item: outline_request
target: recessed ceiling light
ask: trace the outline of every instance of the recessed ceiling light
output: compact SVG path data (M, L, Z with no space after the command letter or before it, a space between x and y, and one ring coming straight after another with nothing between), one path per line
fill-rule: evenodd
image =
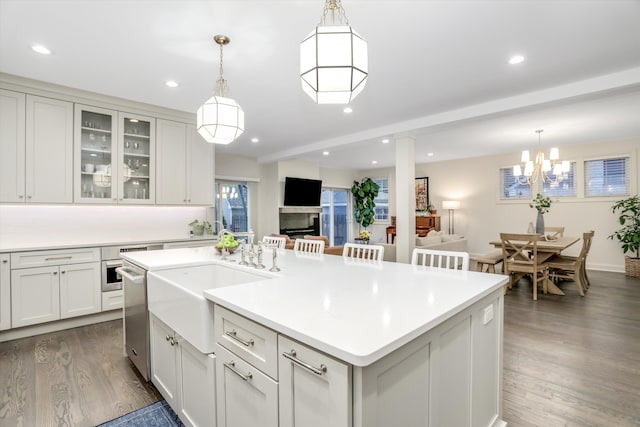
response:
M353 112L353 109L351 107L347 107L343 109L343 112L348 114Z
M375 164L379 163L375 160L374 160L370 163Z
M521 63L525 60L524 56L520 55L515 55L509 59L509 64L513 64L512 65Z
M430 152L426 154L429 156L434 156L434 153Z
M255 143L259 142L259 139L254 137L254 138L251 139L251 142Z
M322 153L324 156L328 156L330 154L329 151L325 151Z
M51 54L51 52L48 48L43 45L37 44L31 46L32 50L33 50L38 53L47 55L50 54Z
M381 142L384 144L387 144L391 141L388 139L383 139Z
M165 84L167 87L174 88L178 87L179 85L176 81L170 80L169 80L165 82Z

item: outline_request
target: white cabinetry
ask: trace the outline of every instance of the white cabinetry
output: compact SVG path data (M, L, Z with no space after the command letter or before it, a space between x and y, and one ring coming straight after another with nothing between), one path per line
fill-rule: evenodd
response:
M201 353L168 326L150 312L151 380L169 404L176 412L184 424L188 426L215 426L216 413L215 408L215 356Z
M100 254L97 248L79 249L11 253L11 324L13 328L94 313L101 312L100 271Z
M25 154L26 150L25 129L25 95L21 93L0 89L0 151L3 155L0 155L0 202L25 202Z
M279 360L279 405L280 427L351 427L351 366L337 360L283 336L279 334L278 338Z
M218 427L236 427L255 426L278 427L278 383L239 357L216 343L216 366L217 370L216 381L217 408L218 414Z
M0 330L5 330L11 328L11 302L10 297L11 293L10 288L10 254L0 254Z
M107 203L150 204L154 202L155 182L155 119L147 117L89 106L75 104L75 172L74 201L81 203Z
M157 204L200 205L214 205L214 145L205 142L199 135L194 126L172 121L158 119L157 124L157 163L158 167Z
M71 203L73 199L72 169L73 129L73 103L3 90L0 93L0 145L2 149L0 179L0 202L67 203Z

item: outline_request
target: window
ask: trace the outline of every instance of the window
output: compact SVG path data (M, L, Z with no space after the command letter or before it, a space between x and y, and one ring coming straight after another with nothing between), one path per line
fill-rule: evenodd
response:
M389 222L389 199L388 178L380 178L372 180L377 184L378 184L379 188L378 196L374 199L375 207L375 213L374 217L375 221Z
M585 196L588 197L629 195L629 161L628 157L622 157L620 158L601 159L585 161Z
M543 194L548 197L576 197L577 193L577 187L575 181L575 174L576 162L570 162L570 168L569 172L560 175L556 177L553 173L548 174L548 175L552 182L545 182L543 185Z
M531 199L531 186L527 183L522 183L513 173L513 167L500 169L501 185L501 199L511 200L526 199Z
M321 197L322 215L322 234L328 237L331 246L342 245L348 241L348 215L350 211L348 202L349 198L350 190L344 189L339 189L323 188Z
M246 182L228 182L222 181L216 183L215 216L215 222L214 227L217 233L223 228L234 232L245 232L249 231L249 208L248 204L249 190L248 186Z

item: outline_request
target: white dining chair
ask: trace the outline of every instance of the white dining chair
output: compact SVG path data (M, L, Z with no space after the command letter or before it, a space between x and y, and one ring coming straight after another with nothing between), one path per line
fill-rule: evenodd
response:
M419 265L445 269L464 270L469 270L469 255L467 252L445 251L416 248L413 250L411 264L414 265Z
M324 252L325 242L321 240L295 239L294 251L299 252L312 253L316 253L321 254Z
M268 236L263 236L262 240L266 247L274 247L280 249L285 249L286 245L286 240L284 237Z
M344 246L342 255L343 257L352 258L367 259L372 260L383 261L384 255L384 246L378 245L360 244L350 243L346 243Z

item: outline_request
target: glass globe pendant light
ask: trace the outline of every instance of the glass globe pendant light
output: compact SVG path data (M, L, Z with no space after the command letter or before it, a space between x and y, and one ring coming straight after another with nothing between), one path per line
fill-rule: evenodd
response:
M367 43L349 24L340 0L326 0L323 16L319 24L300 44L300 76L303 90L318 104L349 104L364 88L368 74L368 64Z
M217 35L213 37L215 41L220 47L220 63L219 76L213 96L206 101L197 111L197 129L200 135L209 143L224 144L228 144L238 138L244 132L244 112L238 103L234 100L227 97L228 87L226 80L223 77L223 45L229 44L230 40L227 36L221 35Z

